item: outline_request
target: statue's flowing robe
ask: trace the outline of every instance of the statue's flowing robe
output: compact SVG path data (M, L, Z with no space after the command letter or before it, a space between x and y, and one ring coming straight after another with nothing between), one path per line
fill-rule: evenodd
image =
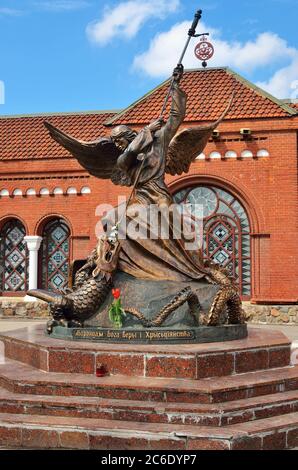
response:
M201 255L199 244L192 250L185 249L187 241L184 236L176 239L174 234L178 227L172 213L168 223L162 214L154 225L154 237L144 237L149 231L149 217L150 205L155 205L155 210L165 208L172 206L174 202L164 180L167 150L171 140L176 133L185 116L186 100L186 94L175 84L173 92L171 109L169 118L164 126L153 135L147 127L133 140L125 151L118 159L118 166L129 175L134 182L141 164L140 157L145 159L136 188L123 219L124 225L120 225L119 230L121 249L119 253L118 269L139 279L180 281L197 280L204 278L208 279ZM131 236L129 228L136 226L136 212L139 216L139 209L141 209L141 223L136 227L141 233L139 237ZM112 222L110 213L103 222L111 226ZM169 236L162 237L160 232L163 227ZM121 210L118 206L118 218L121 218Z

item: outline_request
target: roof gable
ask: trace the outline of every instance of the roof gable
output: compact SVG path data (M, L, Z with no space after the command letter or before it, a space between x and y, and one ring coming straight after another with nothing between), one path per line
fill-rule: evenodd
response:
M235 98L231 109L225 119L272 118L289 117L295 114L295 110L286 104L270 95L228 68L207 68L209 69L186 70L180 87L188 94L187 109L184 122L199 121L212 121L217 119L224 110L234 90ZM159 116L170 80L166 81L117 115L107 121L105 125L132 124L145 124ZM171 107L169 102L166 115Z

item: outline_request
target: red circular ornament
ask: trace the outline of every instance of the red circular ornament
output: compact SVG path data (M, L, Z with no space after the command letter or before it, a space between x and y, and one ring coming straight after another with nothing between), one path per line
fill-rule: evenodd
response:
M198 59L204 61L208 60L212 57L214 53L214 49L213 45L209 42L205 40L203 40L198 43L195 48L195 54Z

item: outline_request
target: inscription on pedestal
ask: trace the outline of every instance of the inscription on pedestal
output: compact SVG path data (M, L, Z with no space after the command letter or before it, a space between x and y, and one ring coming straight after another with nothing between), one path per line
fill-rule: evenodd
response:
M200 327L174 329L170 328L118 329L102 328L89 326L84 328L70 328L59 326L55 326L51 335L53 338L77 341L85 341L113 343L150 344L184 344L228 341L242 339L247 337L247 324L239 325L223 325L214 327L210 326L198 326Z
M80 329L73 329L72 332L73 339L80 340L90 340L97 341L104 340L132 342L139 341L156 341L161 342L171 340L183 341L192 340L195 338L195 331L191 330L175 330L171 329L149 330L120 330L106 329L106 330L94 328L94 329L89 328L87 329L82 328Z

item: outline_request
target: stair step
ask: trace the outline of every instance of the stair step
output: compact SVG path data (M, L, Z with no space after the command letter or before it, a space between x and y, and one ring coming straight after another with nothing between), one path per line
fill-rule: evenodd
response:
M239 449L281 449L298 447L298 413L291 413L278 417L268 418L252 422L231 425L223 428L213 427L189 426L174 424L150 423L132 423L128 421L113 421L101 419L40 416L16 415L0 413L0 445L13 448L56 449L60 448L85 449L103 449L107 450L116 449L144 450L155 449L193 450L206 449L222 450Z
M216 404L203 404L150 402L91 397L46 396L13 393L0 388L0 413L78 417L143 422L153 422L211 426L222 426L280 415L298 411L298 390L245 399Z
M278 368L271 370L251 372L224 377L196 380L165 378L132 377L120 376L108 376L100 378L94 376L83 374L46 373L35 369L30 366L14 361L8 360L0 366L0 386L14 392L19 393L42 395L87 396L95 396L105 398L123 399L156 402L217 403L294 390L298 389L298 366Z

